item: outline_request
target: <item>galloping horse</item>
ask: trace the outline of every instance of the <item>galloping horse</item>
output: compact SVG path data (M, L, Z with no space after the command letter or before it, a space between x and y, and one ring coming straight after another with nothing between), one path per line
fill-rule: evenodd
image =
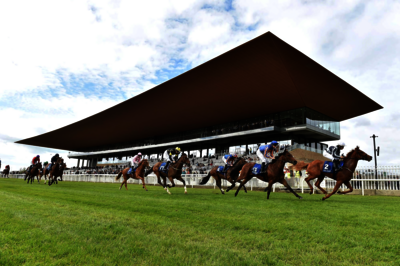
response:
M46 169L48 164L46 161L44 165L43 164L43 169L40 171L39 176L39 181L41 181L41 179L43 176L45 180L44 184L46 184L47 180L47 176L48 172Z
M63 172L66 168L66 163L64 163L64 161L62 157L60 157L61 161L60 161L58 170L54 171L53 174L53 179L50 179L50 175L49 178L49 185L50 185L55 182L57 185L58 183L58 182L57 178L60 177L60 180L58 181L64 181L62 180Z
M232 184L231 186L227 188L226 193L230 190L234 187L235 187L236 180L239 174L239 172L246 163L247 163L245 159L241 157L240 157L235 160L235 161L232 167L230 167L227 171L225 176L224 173L222 173L217 171L219 167L220 166L214 166L216 167L212 168L208 175L203 178L199 184L202 185L206 184L209 180L211 176L216 180L216 183L222 194L225 194L224 190L221 187L221 180L223 179L227 180ZM246 187L244 186L243 186L246 193L247 193Z
M34 165L31 170L26 172L25 178L24 180L28 179L27 180L28 185L30 180L32 185L35 175L37 178L39 184L39 175L40 171L42 168L42 163L38 163Z
M123 175L124 180L121 184L120 188L118 189L121 189L124 184L127 191L127 181L129 178L138 179L142 181L143 187L146 191L148 191L145 184L144 177L145 168L149 167L149 163L147 159L143 159L139 164L135 172L128 174L130 167L128 167L118 173L118 175L115 179L116 181L119 180L122 175Z
M316 160L310 163L306 163L302 162L299 163L293 168L297 171L307 168L308 176L305 180L310 188L310 194L314 193L313 192L313 187L310 183L311 180L318 178L317 182L315 184L325 195L322 200L324 200L330 197L335 193L343 183L349 188L347 191L339 192L337 193L341 194L345 194L354 191L349 181L352 179L355 170L357 166L358 161L361 160L371 161L373 157L363 152L358 146L349 152L343 160L344 162L343 166L341 171L337 172L336 177L337 182L333 190L329 195L327 191L320 187L321 182L323 181L326 176L333 178L333 173L326 173L322 172L324 165L324 161Z
M58 183L57 178L58 176L62 176L62 172L65 168L63 166L67 167L66 166L62 157L59 157L55 163L54 162L49 171L47 168L43 170L43 174L45 177L48 173L49 175L49 180L48 185L50 186L55 182L57 185ZM61 169L61 174L60 172Z
M288 162L296 165L297 162L290 152L289 153L285 148L284 152L277 156L268 166L266 173L259 174L255 174L251 171L256 163L249 163L244 166L239 177L236 181L244 180L240 185L235 194L235 198L240 190L242 186L246 184L251 178L256 177L261 180L268 183L268 187L265 188L264 192L268 191L267 199L269 199L270 194L272 186L274 183L278 182L282 184L299 199L303 198L297 194L288 184L284 177L283 169L286 163Z
M175 164L171 163L167 174L163 171L159 171L159 167L160 167L162 163L160 162L157 163L145 173L145 177L153 171L156 175L158 180L158 184L159 184L169 193L167 194L171 194L168 188L174 187L175 185L173 178L174 179L181 181L184 185L185 194L187 194L186 184L182 177L181 178L182 170L184 164L190 167L190 162L186 154L184 152L180 157ZM172 186L166 184L166 178L167 176L170 181L172 185ZM160 177L162 177L164 181L162 185Z
M9 178L9 176L10 168L5 168L2 172L2 176L3 174L5 179L5 177Z

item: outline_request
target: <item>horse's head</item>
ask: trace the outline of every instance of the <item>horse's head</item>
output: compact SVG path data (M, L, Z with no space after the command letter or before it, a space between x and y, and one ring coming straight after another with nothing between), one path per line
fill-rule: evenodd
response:
M36 165L38 169L42 169L42 163L40 162L39 161Z
M142 166L146 168L149 167L149 163L147 159L145 159L141 161L140 165L144 165Z
M371 156L367 154L359 148L359 146L356 147L356 148L347 153L346 158L357 159L361 160L365 160L369 162L372 160L372 156Z
M178 161L184 164L190 168L190 161L186 153L183 153L179 159Z
M239 172L242 169L243 165L247 163L246 159L242 158L243 157L238 157L234 162L232 166L230 174L233 175L237 173L235 172Z
M285 149L279 156L280 157L275 160L279 160L277 159L284 161L284 162L288 162L294 165L298 164L297 163L297 162L291 153Z

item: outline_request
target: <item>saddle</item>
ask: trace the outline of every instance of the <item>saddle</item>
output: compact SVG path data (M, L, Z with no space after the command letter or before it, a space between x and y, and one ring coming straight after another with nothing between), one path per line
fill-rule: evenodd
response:
M223 173L224 166L220 166L217 168L217 172Z
M163 173L167 174L170 167L172 163L171 162L166 170L165 168L166 162L165 162L161 164L158 170L161 172L165 172Z
M261 164L255 164L252 169L253 170L251 170L253 174L257 175L261 173ZM266 165L265 167L267 167Z
M128 174L132 174L132 168L130 168L127 173ZM137 172L136 171L136 169L134 169L133 173Z
M339 164L339 168L335 171L334 166L332 161L325 161L323 167L322 172L325 173L336 173L341 170L344 164L344 163L342 160Z

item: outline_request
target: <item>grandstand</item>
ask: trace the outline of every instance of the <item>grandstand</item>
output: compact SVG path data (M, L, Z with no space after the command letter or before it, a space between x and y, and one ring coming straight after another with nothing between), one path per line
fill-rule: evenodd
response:
M68 157L78 159L77 167L95 167L98 162L122 160L126 161L139 152L161 159L165 149L177 146L190 155L190 151L198 151L199 157L209 157L212 149L216 157L234 150L246 153L254 152L260 144L267 143L272 140L277 140L298 149L306 160L320 157L327 141L340 140L340 122L380 109L380 105L305 55L271 33L268 32L149 90L102 112L62 128L37 136L16 142L18 143L71 151ZM134 128L130 115L133 110L146 110L136 123L141 128ZM326 103L327 99L336 102L340 95L341 108L330 108ZM165 105L175 106L165 120ZM118 129L103 125L121 125ZM221 163L217 159L214 164Z

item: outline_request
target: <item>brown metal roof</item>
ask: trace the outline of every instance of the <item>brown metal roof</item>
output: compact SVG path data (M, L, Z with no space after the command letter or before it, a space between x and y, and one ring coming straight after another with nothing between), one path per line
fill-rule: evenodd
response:
M337 121L342 121L383 108L377 103L305 55L283 41L270 32L268 32L145 92L97 114L62 128L38 136L22 140L15 143L76 151L84 151L102 145L112 145L169 133L174 133L267 114L303 107L308 107L328 116ZM326 105L326 100L340 94L340 108L331 108ZM134 109L144 111L140 122L132 123L132 117L129 113ZM233 116L223 115L218 110L231 110L237 109ZM165 120L166 110L170 110L168 114L169 118ZM119 128L104 125L120 125ZM176 116L172 117L173 112Z

